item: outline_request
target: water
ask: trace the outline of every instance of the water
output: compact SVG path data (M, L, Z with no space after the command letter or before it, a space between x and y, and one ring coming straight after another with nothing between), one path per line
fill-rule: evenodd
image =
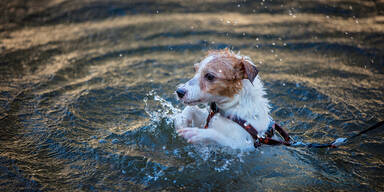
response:
M155 2L129 1L36 1L1 1L0 34L0 187L3 191L135 191L139 190L234 191L326 191L330 190L361 191L384 191L384 132L380 130L369 133L338 149L313 149L264 146L251 153L241 153L229 149L190 145L176 135L172 123L172 116L183 108L173 94L175 87L193 75L193 64L201 59L207 50L228 47L251 57L258 66L272 105L272 116L298 140L308 142L329 142L339 137L346 137L383 119L384 109L384 40L384 3L373 1L253 1L214 1L204 2L163 1Z

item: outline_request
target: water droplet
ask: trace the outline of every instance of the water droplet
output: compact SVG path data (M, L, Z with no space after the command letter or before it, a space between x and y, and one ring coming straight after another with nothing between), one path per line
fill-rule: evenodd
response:
M112 142L114 144L116 144L120 141L117 139L113 139Z
M374 61L373 58L372 60L371 58L370 61L373 65Z

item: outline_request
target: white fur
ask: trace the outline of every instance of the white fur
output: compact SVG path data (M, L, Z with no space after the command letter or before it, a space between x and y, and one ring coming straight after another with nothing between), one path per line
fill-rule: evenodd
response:
M188 142L195 143L213 143L218 144L236 149L246 150L250 150L254 148L253 143L253 138L241 127L236 123L226 118L226 116L234 115L245 120L253 126L260 135L264 135L271 120L269 113L270 109L268 101L265 97L265 92L261 81L258 76L254 80L252 85L250 81L246 79L242 80L243 86L240 92L232 98L221 96L215 96L204 92L200 89L198 80L200 76L201 69L213 59L211 55L201 62L199 70L192 79L182 86L187 90L187 94L181 100L188 105L194 105L202 103L216 102L217 106L220 110L220 114L216 114L209 123L208 129L204 129L205 122L208 115L208 110L201 109L195 106L187 106L182 113L177 115L175 119L175 127L179 135L185 138ZM250 58L236 55L238 57L244 58L251 63Z
M201 91L199 84L199 80L201 76L201 72L205 65L209 63L210 61L214 59L214 57L212 56L207 56L203 61L199 63L199 72L198 70L192 79L191 79L186 83L181 86L187 90L188 90L186 94L181 100L186 104L191 105L196 104L209 102L209 100L213 97L211 94Z

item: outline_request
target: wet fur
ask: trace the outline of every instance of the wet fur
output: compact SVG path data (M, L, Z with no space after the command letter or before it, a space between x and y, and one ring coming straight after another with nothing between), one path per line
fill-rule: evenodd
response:
M179 135L185 138L188 142L195 143L212 143L227 146L235 149L248 150L253 149L253 139L245 130L232 121L227 119L225 116L234 115L246 120L254 126L260 134L264 134L267 129L271 119L269 115L269 105L268 100L264 97L265 93L262 82L257 75L258 71L249 57L243 56L236 54L229 50L222 50L218 51L210 51L204 59L199 63L195 65L196 72L195 76L181 87L187 91L186 96L181 99L182 102L188 105L181 114L178 114L175 119L175 127ZM215 102L221 112L213 117L209 125L208 129L203 129L208 113L208 109L201 109L195 106L197 104ZM214 81L208 81L204 75L208 73L212 73L216 77Z

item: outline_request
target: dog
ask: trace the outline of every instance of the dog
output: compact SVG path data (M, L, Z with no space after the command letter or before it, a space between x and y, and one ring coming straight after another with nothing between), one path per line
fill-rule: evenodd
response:
M174 120L174 124L177 134L187 140L187 142L197 144L216 144L246 151L254 149L255 138L237 123L226 117L231 117L235 116L245 120L256 130L258 135L264 135L267 131L272 121L270 114L270 109L269 100L265 97L266 93L263 84L258 75L258 71L255 65L249 57L236 54L229 49L209 51L205 58L201 62L194 64L195 74L193 78L178 87L176 91L177 98L184 104L187 105L181 113L176 115ZM196 105L214 102L219 111L207 120L209 114L208 110L200 108ZM204 124L207 124L205 129Z

